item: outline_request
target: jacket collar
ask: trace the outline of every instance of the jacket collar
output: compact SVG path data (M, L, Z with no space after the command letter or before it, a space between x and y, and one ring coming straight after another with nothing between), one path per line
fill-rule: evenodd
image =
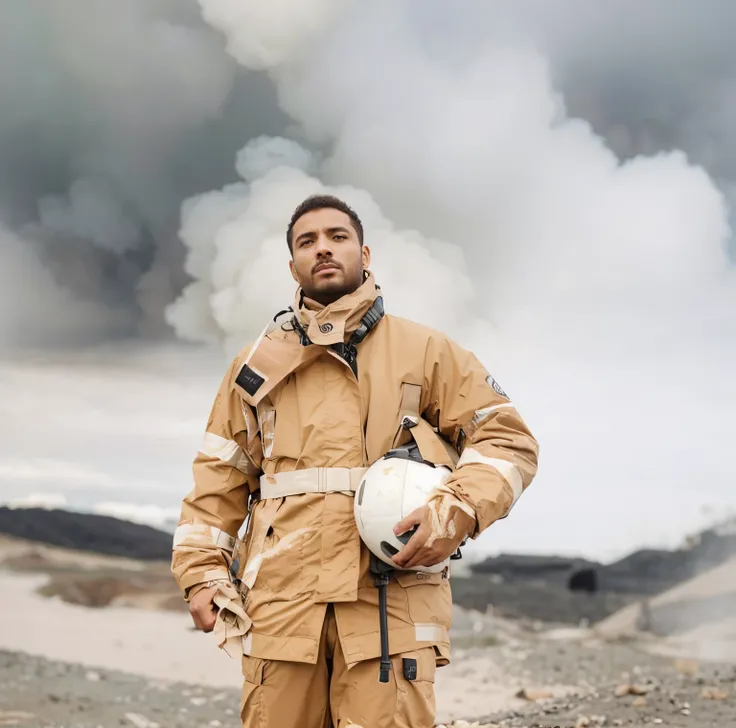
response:
M372 306L381 292L371 272L366 271L364 281L358 289L325 306L305 297L301 287L297 289L293 308L312 343L325 346L344 342L359 326L362 319Z

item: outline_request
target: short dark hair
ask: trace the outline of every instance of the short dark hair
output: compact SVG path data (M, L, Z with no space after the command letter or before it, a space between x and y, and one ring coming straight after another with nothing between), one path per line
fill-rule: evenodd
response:
M292 215L287 231L287 242L290 252L293 252L293 228L298 219L307 213L315 210L329 208L338 210L346 214L350 218L351 223L357 234L360 245L363 246L364 233L362 223L356 212L342 200L332 195L316 194L307 198L297 207Z

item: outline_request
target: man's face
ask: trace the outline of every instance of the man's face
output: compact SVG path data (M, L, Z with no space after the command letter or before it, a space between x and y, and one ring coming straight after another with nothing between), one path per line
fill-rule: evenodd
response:
M370 264L370 251L366 246L362 246L347 214L333 208L324 208L307 212L297 220L292 231L292 259L289 264L292 275L302 288L306 296L322 304L327 305L356 290L363 282L363 270Z

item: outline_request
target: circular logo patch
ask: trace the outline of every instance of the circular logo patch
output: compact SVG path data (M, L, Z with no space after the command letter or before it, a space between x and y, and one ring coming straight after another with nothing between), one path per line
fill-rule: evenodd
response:
M492 376L493 375L489 375L486 379L486 381L493 389L499 396L509 399L508 395L505 392Z
M331 323L327 322L319 326L320 331L325 334L329 333L333 330L333 326Z

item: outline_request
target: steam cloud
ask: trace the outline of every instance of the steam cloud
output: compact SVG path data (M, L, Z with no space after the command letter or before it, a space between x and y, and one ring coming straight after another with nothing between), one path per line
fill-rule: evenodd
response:
M507 301L529 292L583 296L611 285L612 262L622 277L656 273L676 288L682 270L723 271L718 217L692 198L682 208L676 198L712 184L690 166L703 163L727 198L736 190L736 146L731 141L736 58L725 30L736 13L728 2L713 0L696 10L684 0L596 7L577 0L465 3L461 14L436 1L360 4L344 0L317 0L301 3L152 0L66 4L60 0L5 3L0 11L0 58L6 71L0 81L0 221L23 245L23 254L3 236L4 275L18 282L30 264L47 285L41 297L28 286L5 286L0 302L6 310L1 345L68 342L129 334L166 335L165 316L184 338L211 339L260 325L255 321L221 327L223 298L214 307L201 297L212 282L186 289L193 263L187 264L177 229L190 227L181 200L241 179L250 184L260 175L232 164L236 151L248 144L246 159L268 171L273 160L257 160L259 143L271 154L277 137L311 163L292 162L326 185L351 185L369 191L388 222L446 242L460 275L468 261L482 290L477 310L481 317L507 318ZM680 240L687 237L676 217L686 218L701 246L679 243L660 227L638 247L634 233L618 236L633 211L628 195L653 219L658 207ZM197 294L203 309L188 324L180 302L166 315L165 308L180 295L191 303ZM662 192L655 205L634 189L647 174ZM635 155L684 148L690 159L671 156L643 162ZM617 168L618 160L587 129L586 120L621 159L635 159L631 167ZM201 282L208 272L199 268L193 279ZM49 308L50 297L68 306ZM637 220L634 227L644 231L649 223Z
M231 11L235 3L201 1L206 19L217 5L217 24L235 58L251 67L269 69L281 107L296 123L291 136L252 139L238 157L240 183L190 200L184 209L182 237L189 250L188 271L196 280L169 310L169 319L182 337L221 340L232 350L254 336L270 315L291 301L283 234L290 210L307 194L324 189L340 193L366 216L377 274L391 311L444 329L480 354L512 394L518 381L519 403L546 446L544 464L559 482L576 483L576 502L540 485L532 509L538 518L566 520L568 511L606 513L606 520L628 524L620 539L668 538L692 524L693 487L701 503L719 499L718 485L733 475L720 459L732 400L723 397L723 363L736 362L734 339L723 340L736 324L736 287L726 248L731 236L727 198L712 176L677 149L637 149L635 132L615 153L589 123L572 115L552 84L557 68L529 44L519 43L518 17L507 13L495 32L461 48L445 41L444 7L436 3L345 3L340 12L322 16L317 2L314 17L326 18L320 32L313 26L300 38L289 25L282 35L262 34ZM471 13L454 17L449 25L489 27L488 5L475 5ZM266 29L278 26L279 9L264 2L250 5ZM665 522L652 525L650 513L665 492L669 508ZM595 541L600 519L583 521L575 537ZM696 450L709 475L691 458L673 461L673 454ZM587 98L581 79L570 86ZM697 380L697 399L684 392ZM636 108L628 115L636 132ZM550 28L548 46L558 39Z
M736 19L736 8L724 0L597 4L577 0L464 3L460 12L437 0L390 2L227 0L145 0L70 4L38 1L6 4L0 10L0 63L6 71L0 82L0 176L0 253L8 284L0 289L0 342L59 339L160 331L164 318L178 337L239 348L292 299L284 231L290 211L306 195L326 188L349 199L364 219L388 310L447 330L482 357L513 396L544 443L543 464L558 482L592 483L571 505L555 490L539 487L533 507L550 519L572 507L626 520L647 494L665 492L682 519L666 525L677 533L693 509L693 487L703 500L716 499L714 484L734 475L722 458L733 395L724 373L736 370L736 285L730 257L729 201L736 186L735 106L736 51L726 32ZM16 282L30 277L44 287L43 297ZM649 521L643 516L628 537L637 536Z
M0 290L0 306L7 321L0 332L0 346L80 343L113 336L162 335L168 330L162 314L187 281L182 265L183 253L177 234L181 199L230 178L232 149L263 128L279 128L281 118L266 84L253 73L246 80L224 50L217 33L203 23L196 4L176 0L86 1L70 4L61 0L10 1L0 7L0 106L0 219L15 237L3 234L0 244L3 273L14 284Z
M414 223L454 244L452 259L462 261L464 252L471 252L477 282L487 283L480 304L488 312L520 310L547 298L574 306L595 297L618 307L622 294L639 307L649 307L651 286L674 301L715 281L725 266L726 210L722 196L709 177L676 152L621 163L585 123L568 117L561 99L555 95L543 59L530 50L489 45L454 67L437 64L411 36L412 16L380 2L369 10L347 4L339 30L325 24L322 38L316 38L314 25L304 30L312 41L309 54L273 72L282 105L298 123L306 144L326 146L329 151L317 164L319 178L335 185L347 180L369 190L395 221ZM272 290L274 308L286 292L268 277L282 253L283 220L306 192L318 189L292 183L294 176L281 171L278 185L268 166L300 169L312 162L307 151L282 139L257 139L243 151L239 174L253 188L241 187L242 208L233 217L231 204L223 216L224 230L212 229L211 206L198 206L209 222L203 241L187 241L201 258L200 244L217 250L203 276L213 288L212 309L224 334L253 335L262 303ZM308 41L290 29L266 42L247 19L237 16L238 3L202 0L205 17L214 5L235 56L257 67L272 66L275 59L289 58ZM427 275L448 268L446 260L423 263L415 257L412 268L421 272L392 292L393 304L401 313L409 301L431 302ZM265 2L248 5L265 29L277 27L284 10ZM378 69L366 65L364 55L352 53L380 34L383 60ZM452 295L442 304L456 312L451 323L467 317L467 295ZM300 5L302 11L323 17L324 2ZM260 186L251 168L260 165L267 174ZM436 307L429 304L423 318L436 322ZM402 240L394 240L390 255L402 255ZM204 226L185 214L184 228ZM182 322L188 317L175 307L173 318ZM448 291L466 290L445 282Z
M227 50L243 65L256 69L277 69L295 61L309 49L309 41L320 42L322 33L352 0L310 0L304 3L293 3L288 0L258 0L246 4L231 0L199 0L205 21L227 34L228 41Z

